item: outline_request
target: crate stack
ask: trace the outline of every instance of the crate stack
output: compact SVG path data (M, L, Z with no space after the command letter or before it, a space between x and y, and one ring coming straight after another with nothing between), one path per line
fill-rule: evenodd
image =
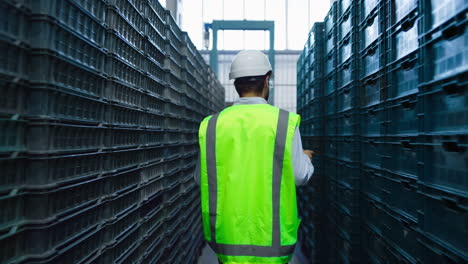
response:
M314 149L318 154L315 161L318 163L324 158L320 154L324 152L319 144L324 136L324 105L323 98L324 86L322 81L325 64L324 59L322 55L325 49L324 28L324 23L315 23L305 46L303 64L299 59L298 69L303 72L304 79L297 78L301 81L302 89L298 89L298 113L305 117L301 122L301 133L304 147L308 149ZM318 237L324 236L322 229L324 219L320 217L320 213L324 208L324 202L319 194L323 189L324 182L319 178L303 188L298 188L298 194L299 198L298 203L302 221L309 223L308 225L302 225L299 234L305 252L308 252L308 259L317 259L324 251L321 245L317 244ZM320 164L315 172L318 175L322 175Z
M302 191L305 203L314 204L313 199L325 200L326 208L319 213L327 216L325 228L327 234L326 238L315 235L315 245L325 244L329 252L320 252L324 257L313 259L320 263L463 263L468 261L466 218L468 211L468 185L465 180L468 170L466 151L468 134L467 53L468 49L466 16L468 5L466 1L378 0L340 0L334 2L325 20L325 41L323 87L324 118L315 122L325 122L322 141L309 146L324 150L321 160L313 162L324 177L324 191L313 194ZM302 104L302 108L298 108L303 120L310 120L321 106L318 99L313 105ZM302 230L315 228L315 234L319 232L315 224L304 220ZM300 207L303 217L315 211L306 205ZM310 77L305 70L298 78L299 85ZM310 129L311 123L302 122L301 132ZM305 85L301 88L304 95L312 91ZM307 233L301 230L302 242L306 241ZM307 65L307 57L303 56L301 65ZM305 100L305 96L298 96L298 103ZM305 253L311 255L316 253L305 248Z
M1 0L2 25L0 32L1 57L0 72L0 131L0 165L2 172L0 183L0 263L75 263L82 262L105 263L195 263L202 244L202 233L198 191L192 177L197 157L198 142L197 129L203 117L221 109L224 103L224 90L189 39L178 27L169 13L157 1L95 0L41 0L27 1Z

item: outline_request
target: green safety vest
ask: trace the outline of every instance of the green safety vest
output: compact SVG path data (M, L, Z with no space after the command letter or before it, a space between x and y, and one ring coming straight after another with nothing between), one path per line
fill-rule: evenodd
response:
M297 233L300 222L297 213L296 190L292 159L292 150L293 136L300 122L300 116L266 104L256 104L254 105L234 105L217 114L204 119L199 128L201 202L204 236L223 263L285 263L291 260L297 238Z

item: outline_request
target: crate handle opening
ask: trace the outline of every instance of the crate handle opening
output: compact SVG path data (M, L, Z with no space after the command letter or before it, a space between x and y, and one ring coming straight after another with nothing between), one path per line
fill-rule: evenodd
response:
M458 145L458 143L454 141L443 141L442 144L442 146L446 151L451 152L462 152L464 151L464 147Z
M416 62L415 60L407 60L403 61L400 65L403 70L407 71L413 68Z
M415 101L406 100L401 102L401 106L405 109L410 109L415 108L413 107L417 104L416 103Z
M413 21L409 19L408 19L401 24L401 29L406 32L412 28L415 22L416 21Z
M457 205L456 201L450 200L452 199L442 198L442 201L448 209L454 211L458 213L462 212L466 212L461 207Z
M442 31L442 35L445 39L450 40L460 35L464 32L465 28L464 26L462 27L454 25L453 25L451 26L450 26L446 29Z
M400 143L403 147L407 149L411 149L412 148L411 143L409 140L401 140Z
M442 84L442 88L446 93L451 94L457 93L461 91L462 90L462 86L459 84L457 80L452 80L446 83Z

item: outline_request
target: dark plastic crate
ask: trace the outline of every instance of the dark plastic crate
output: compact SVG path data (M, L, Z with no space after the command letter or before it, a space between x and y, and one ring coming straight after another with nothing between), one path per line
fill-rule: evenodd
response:
M362 108L360 115L360 122L361 134L367 137L376 136L382 136L384 133L384 123L386 120L385 113L385 109L381 103L376 105L365 108Z
M82 152L89 152L96 151L103 148L103 143L104 129L97 127L78 125L69 125L47 122L36 122L28 124L28 133L27 140L28 152L36 154Z
M415 243L419 236L415 229L416 229L415 223L407 219L396 214L389 214L387 211L383 216L384 227L385 227L382 231L384 237L395 251L399 253L394 255L401 255L406 258L406 262L417 263L418 259L421 255L421 247L419 243Z
M366 196L370 197L374 200L381 202L383 201L383 191L382 187L385 186L385 179L379 169L367 168L363 168L360 173L361 185L361 191L365 197ZM365 207L365 205L363 204L360 206Z
M140 164L140 156L144 150L122 150L118 151L113 151L105 156L104 169L109 172L115 172L119 171L126 170L133 168Z
M133 252L140 241L138 230L138 226L135 226L126 232L122 234L114 244L106 248L106 250L102 252L96 260L96 262L101 263L133 263L127 257Z
M357 54L357 48L358 42L356 42L355 38L354 40L355 36L351 37L348 37L339 43L338 48L338 64L340 64L340 65L344 63L352 57Z
M337 150L338 151L337 158L340 160L348 162L356 162L360 160L360 145L356 138L348 137L339 137L341 138L336 138ZM351 167L346 163L341 164L343 168L344 173L348 168L350 172L346 176L343 172L343 176L347 177L349 176L353 178L358 178L358 173L356 172L354 167Z
M23 115L26 111L27 106L26 99L29 95L29 87L25 84L0 80L0 94L2 94L2 97L0 97L0 116L10 116L18 114Z
M361 12L363 12L361 16L362 16L362 19L364 19L373 14L383 3L383 1L379 0L363 0L361 3Z
M127 41L123 39L117 34L115 32L109 31L106 38L106 47L110 53L118 57L122 60L130 64L135 67L140 69L144 69L147 67L146 63L146 59L143 53L143 50L136 49L134 46L130 45Z
M150 108L149 104L147 99L148 95L144 94L140 89L132 87L121 82L117 81L113 81L109 80L106 87L105 94L105 98L109 100L117 103L126 105L133 108Z
M337 7L338 9L338 17L340 17L344 15L351 6L355 4L353 0L339 0L338 3Z
M112 54L107 57L106 62L106 72L110 77L111 80L117 80L128 84L136 88L143 88L144 86L145 75L143 74L142 69L136 67L122 60L114 55Z
M468 8L468 4L466 1L462 0L444 1L432 0L426 2L430 6L424 5L424 11L428 12L426 13L428 23L432 27L430 28L435 28L446 22L450 19L460 14L464 17Z
M438 241L432 237L424 234L421 234L418 239L418 243L420 243L424 254L421 254L420 258L422 263L432 263L430 262L439 263L462 263L467 260L467 256L460 252L455 251L451 246L443 245Z
M327 35L332 32L335 27L335 25L337 18L337 5L338 5L336 1L334 1L331 5L331 6L324 20L325 24L325 32Z
M365 78L361 79L361 106L368 107L377 104L382 103L384 100L388 91L387 89L387 85L386 75L382 72L378 72L375 74L373 74Z
M106 53L100 46L59 24L55 21L51 19L31 19L31 45L33 49L51 50L52 51L59 56L62 56L70 60L74 63L83 65L100 72L104 72Z
M333 73L327 75L325 79L325 95L329 95L334 92L337 88L337 82L336 71L331 72Z
M419 5L421 5L418 0L392 0L389 2L388 9L389 15L390 21L389 21L391 26L395 25L396 24L401 24L405 22L409 19L415 16Z
M419 174L418 168L418 164L423 163L422 156L422 148L421 143L419 139L414 137L400 137L396 138L390 138L386 139L385 144L381 146L382 148L382 153L384 160L382 165L385 170L396 174L403 175L410 178L417 179L423 175Z
M333 32L333 33L328 35L325 41L326 41L326 46L325 44L326 50L325 54L327 54L327 55L334 51L336 51L335 50L337 43L337 38L335 34L333 34L336 32Z
M30 63L28 50L23 46L19 45L0 39L0 52L2 59L0 62L0 74L2 74L6 80L10 80L12 81L16 79L27 79L29 76L28 68L28 64Z
M334 201L337 205L349 215L354 216L359 216L359 208L360 202L359 204L360 199L359 190L358 188L354 188L346 184L346 185L340 182L337 184L336 197L336 201ZM339 168L343 163L338 163ZM337 175L340 177L343 177L341 175ZM340 173L340 170L337 171Z
M381 190L383 198L382 200L392 211L396 212L404 218L410 219L412 221L417 222L418 216L418 212L422 209L421 196L418 192L418 184L416 178L409 178L405 176L386 172L383 172L384 177L381 178L382 181Z
M301 135L306 136L323 136L324 134L322 119L323 118L316 118L306 121L302 122L301 127L301 131L302 131Z
M337 127L337 135L342 136L354 136L358 135L359 131L359 117L358 113L354 110L350 110L336 115L334 118L336 119Z
M464 196L468 195L467 189L468 183L466 179L466 173L468 170L468 166L466 160L468 155L466 149L468 147L466 138L463 135L458 137L434 137L429 139L425 144L423 148L424 172L421 176L423 182L436 188L448 192Z
M346 62L338 67L337 70L337 76L338 74L337 81L338 79L337 84L338 89L342 89L349 85L353 82L358 80L359 78L359 74L357 66L357 62L359 62L354 58L352 58ZM353 87L356 89L357 91L357 87Z
M417 93L418 92L419 76L419 59L417 55L413 55L415 56L410 56L394 64L389 68L388 77L388 98L397 98L399 97Z
M105 113L107 104L102 101L71 94L52 87L44 87L36 86L30 89L30 94L28 104L28 116L36 118L75 121L83 123L103 123L105 120Z
M401 136L408 136L415 135L419 134L420 130L420 124L418 111L420 102L416 96L417 95L409 95L411 96L402 97L396 100L388 101L388 117L389 121L387 125L387 134L392 136L396 135Z
M324 96L323 102L325 105L325 114L329 116L335 114L337 110L337 92L335 92L331 94L325 97Z
M339 90L337 96L338 96L337 103L337 112L340 113L346 111L351 110L356 108L358 104L358 98L356 94L358 88L356 83L354 83L344 87L343 89Z
M22 120L0 119L0 131L3 131L0 135L0 155L10 155L14 154L15 156L18 152L22 152L26 150L27 138L26 134L27 130L27 122Z
M96 205L88 208L78 214L69 214L61 217L44 226L29 227L28 229L18 229L15 233L11 233L3 238L0 242L1 255L1 262L19 261L21 258L23 261L33 257L36 259L49 257L55 255L62 248L79 237L83 239L89 234L98 229L99 224L105 222L104 205ZM30 241L32 240L39 241L33 248L27 243L20 243L23 241ZM100 247L100 244L93 246Z
M32 54L30 58L31 63L30 66L33 71L30 71L30 81L34 84L51 84L74 92L87 94L95 97L99 97L103 95L105 86L107 80L102 73L90 70L80 66L72 64L55 56L43 54Z
M383 158L386 157L385 149L383 144L384 142L382 138L378 137L365 137L361 139L361 162L363 166L376 169L381 169L383 162Z
M360 65L361 69L361 78L367 78L371 75L376 74L380 71L382 71L386 63L385 60L385 51L383 46L383 42L378 42L369 47L364 51L361 52L361 61Z
M427 134L439 134L443 135L450 134L464 134L468 129L467 119L468 111L468 105L467 101L468 95L468 91L466 88L466 81L452 80L444 83L433 86L425 86L421 88L423 95L420 99L423 105L424 120L423 131Z
M30 7L33 14L47 15L57 19L59 23L65 25L84 38L96 44L100 47L104 47L105 35L105 27L100 19L102 19L105 15L109 15L109 12L104 10L104 7L102 1L96 1L96 9L90 13L93 8L89 6L89 3L84 3L84 1L58 0L50 1L40 0L38 1L30 1L29 7ZM96 15L100 16L99 18L95 17Z
M171 42L178 45L175 46L179 47L181 46L180 43L183 39L183 33L172 16L169 11L166 11L166 20L170 30L177 41L172 42L175 39L171 39Z
M389 57L388 59L389 63L400 60L405 57L409 55L418 51L419 46L419 41L418 24L420 20L416 19L413 20L405 23L398 27L394 29L393 33L389 35Z
M122 13L115 7L109 7L107 13L106 22L112 32L118 35L139 50L143 50L143 42L144 38L143 34L144 24L144 19L138 19L141 24L137 27L133 26L125 17L123 17L124 13ZM124 2L126 1L119 0L118 1Z
M365 49L375 42L379 40L381 35L385 31L382 27L381 20L381 15L377 13L373 17L369 17L365 20L363 22L361 26L361 40L362 38L361 50Z
M0 5L0 12L2 15L2 19L0 31L2 38L5 37L13 41L27 41L27 32L29 25L27 18L27 9L23 6L19 5L14 2L10 1L3 1Z
M119 14L129 22L136 30L141 31L143 30L143 26L144 18L142 12L134 5L135 3L134 1L118 0L108 0L108 4L117 8Z
M444 31L434 33L431 40L426 40L427 44L426 44L424 57L426 60L425 65L425 72L427 81L445 79L445 78L454 76L459 74L462 75L466 72L468 63L466 58L463 54L467 53L468 47L466 41L468 34L468 30L466 30L466 22L465 25L455 26Z

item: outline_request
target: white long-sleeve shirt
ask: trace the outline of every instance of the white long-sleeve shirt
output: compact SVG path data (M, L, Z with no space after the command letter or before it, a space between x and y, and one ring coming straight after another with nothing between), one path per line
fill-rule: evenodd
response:
M300 133L298 128L297 128L293 137L292 155L292 159L294 171L296 185L304 185L310 179L314 172L314 168L309 158L303 151L302 143ZM237 100L233 105L246 104L265 104L269 103L263 98L259 97L242 97ZM198 185L199 184L200 172L199 164L200 162L199 160L196 164L196 168L194 174L194 178Z

